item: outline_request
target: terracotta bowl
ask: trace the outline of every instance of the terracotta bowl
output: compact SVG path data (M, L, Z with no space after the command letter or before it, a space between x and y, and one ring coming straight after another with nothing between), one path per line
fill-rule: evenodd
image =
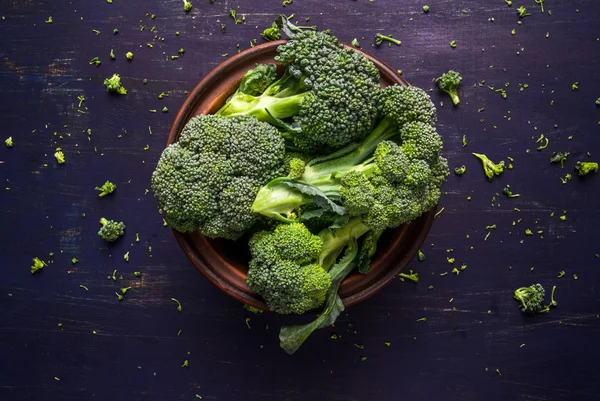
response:
M215 285L223 291L241 302L263 310L270 310L263 300L246 285L247 265L250 257L246 240L243 237L240 241L216 240L205 237L197 231L192 233L181 233L173 230L174 235L183 250L198 270ZM426 238L433 221L435 211L432 210L409 224L387 231L379 241L379 249L373 260L371 271L367 274L353 273L342 282L340 289L340 295L345 305L350 306L362 301L379 291L396 276L411 261ZM176 142L185 124L196 115L213 113L220 109L227 99L236 89L243 75L257 63L272 63L278 46L286 42L282 40L259 45L240 53L226 60L209 73L190 93L178 113L170 131L167 144ZM407 85L408 83L390 67L383 62L372 56L365 54L380 70L382 87L394 84Z

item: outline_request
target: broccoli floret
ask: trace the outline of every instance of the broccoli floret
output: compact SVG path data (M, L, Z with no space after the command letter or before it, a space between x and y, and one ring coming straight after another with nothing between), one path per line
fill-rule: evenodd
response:
M39 259L40 258L35 257L34 259L33 257L33 263L31 267L31 273L33 274L47 266L46 263Z
M596 105L599 106L600 106L600 98L598 98L595 102Z
M11 148L13 147L13 141L12 137L8 137L5 141L5 143L6 147Z
M375 43L378 47L379 46L384 42L382 41L387 41L394 44L399 45L401 45L401 41L394 38L391 35L387 36L380 33L377 33L375 39Z
M324 210L329 210L341 215L360 216L364 218L364 223L374 229L385 229L409 222L436 205L441 193L440 188L448 173L447 161L439 155L443 146L441 138L432 125L435 121L435 108L426 93L418 88L389 87L382 90L382 109L386 116L362 143L327 157L314 159L307 163L305 170L297 180L292 180L287 177L276 178L262 188L257 195L252 207L255 212L283 221L292 221L302 217L301 206L315 203ZM415 110L423 111L416 115ZM399 145L390 139L398 140Z
M120 76L119 74L113 74L113 76L104 80L104 84L108 91L111 92L115 92L119 94L123 95L127 94L127 90L122 86Z
M465 174L466 170L466 166L464 165L457 167L454 170L455 174L457 175L461 175Z
M451 70L446 73L442 74L442 76L436 79L439 88L450 96L452 101L455 106L460 103L460 99L458 95L458 91L462 78L458 72Z
M99 197L103 197L114 192L116 190L117 186L113 183L109 181L107 181L100 187L95 187L95 190L100 191L99 196L98 194Z
M595 162L586 162L578 161L576 164L575 168L577 171L579 176L584 176L590 173L594 172L598 172L599 166L599 164Z
M216 115L193 117L186 125L178 142L169 146L164 150L152 177L152 188L160 208L164 211L166 221L175 229L182 232L199 230L203 235L213 238L237 239L256 222L256 216L250 208L260 187L285 171L284 161L285 149L284 142L276 128L247 115L230 118Z
M268 28L265 29L261 34L262 38L267 41L274 41L280 39L281 35L280 34L279 28L276 22L273 22L272 26Z
M273 232L258 232L250 239L250 248L252 256L249 266L247 282L250 288L263 297L271 310L283 314L301 314L321 306L325 300L325 295L331 283L330 275L316 262L322 248L322 240L317 236L312 234L302 223L278 225Z
M64 153L60 147L57 147L54 156L58 164L62 164L66 161Z
M134 55L132 52L128 52L126 53L126 57L128 60L132 60L134 56Z
M277 126L283 130L283 135L292 147L304 151L326 153L333 149L338 149L350 143L361 140L373 127L377 118L377 98L379 93L380 81L379 71L364 55L345 47L333 36L327 32L316 32L312 30L304 30L291 24L284 16L277 19L278 26L291 38L287 43L278 47L278 54L275 59L283 64L286 70L283 76L266 88L263 93L257 96L239 92L230 97L218 113L225 116L251 115Z
M191 11L191 10L193 6L191 2L187 0L183 0L184 7L184 11L187 12Z
M485 154L471 153L475 156L481 160L482 164L485 174L491 181L494 175L499 176L503 172L505 164L504 161L497 163L492 162Z
M98 232L98 235L105 240L109 242L113 242L117 240L121 236L124 234L125 226L123 222L117 222L113 220L108 220L104 217L100 219L100 223L102 226Z
M354 38L351 43L352 46L356 48L360 48L361 47L359 42L357 38Z
M521 303L520 307L522 312L528 314L540 312L544 309L543 301L544 302L545 291L543 287L539 284L535 284L528 287L522 287L515 290L514 294L514 298Z
M527 16L530 16L531 14L526 12L528 11L526 9L524 6L521 6L517 8L517 13L520 18L523 18Z

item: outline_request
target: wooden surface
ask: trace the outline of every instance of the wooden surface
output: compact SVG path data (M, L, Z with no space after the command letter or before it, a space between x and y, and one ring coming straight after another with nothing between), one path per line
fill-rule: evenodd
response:
M0 116L2 141L12 135L15 145L9 150L0 143L1 216L0 245L0 400L191 400L196 399L233 401L376 400L600 400L597 366L599 357L600 307L597 291L600 274L599 207L600 175L560 183L578 160L600 160L600 108L593 103L600 95L600 7L596 0L546 1L543 15L533 0L522 1L532 15L517 25L517 0L511 8L502 0L431 0L429 15L421 11L424 2L383 0L298 0L284 9L279 1L192 0L194 9L185 15L181 1L97 1L1 0L0 9ZM441 203L444 208L424 246L427 261L411 264L420 275L420 283L395 281L378 295L344 313L334 328L316 332L294 357L279 350L277 335L280 324L304 319L249 315L238 303L218 291L194 269L163 224L149 189L149 178L162 149L175 112L191 88L239 45L243 50L282 11L330 29L347 43L357 36L364 48L401 70L412 85L433 89L431 80L452 67L464 75L461 106L453 109L448 98L434 89L432 95L439 108L439 126L451 166L467 165L466 176L450 176ZM524 317L511 297L515 287L537 283L556 288L558 307L547 314ZM126 221L126 238L108 247L96 234L100 216ZM486 153L494 162L512 156L514 168L489 183L471 152ZM129 94L115 97L105 92L102 81L113 73L120 73ZM403 42L401 46L371 48L375 32L392 33ZM93 188L110 179L119 186L114 195L99 199ZM571 151L564 169L547 161L553 151ZM52 263L32 277L29 266L35 256ZM235 25L227 12L234 7L247 18L245 24ZM67 162L58 166L52 156L56 147L63 147ZM536 140L543 133L550 140L547 148L538 152ZM507 183L520 198L508 199L500 193ZM131 285L125 300L118 303L115 291ZM502 88L508 81L507 100L487 87ZM457 276L449 272L464 263L469 267ZM103 61L99 68L88 63L96 55ZM170 61L180 48L185 48L185 56ZM115 268L123 280L108 279ZM172 296L182 302L183 310L178 312ZM109 49L114 48L117 60L109 60ZM79 113L77 96L86 97ZM125 59L127 50L135 53L132 62ZM129 251L129 264L122 258Z

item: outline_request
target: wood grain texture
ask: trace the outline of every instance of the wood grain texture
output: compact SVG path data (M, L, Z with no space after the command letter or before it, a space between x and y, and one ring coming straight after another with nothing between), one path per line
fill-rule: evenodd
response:
M560 184L577 160L600 159L600 108L593 104L600 95L600 7L595 0L545 1L545 15L532 0L522 1L532 15L517 25L516 2L509 8L503 0L431 0L429 14L422 13L423 2L384 0L298 0L284 9L279 1L233 0L193 0L193 12L185 15L181 1L98 1L0 0L0 118L3 140L12 135L14 148L0 147L0 213L3 223L0 232L0 400L194 400L261 401L342 400L346 401L447 400L600 400L596 362L599 358L600 304L597 292L600 273L598 230L600 219L598 175ZM425 244L426 261L410 266L420 274L420 283L395 281L378 295L346 311L333 329L316 332L292 358L278 348L278 326L305 319L270 315L249 316L241 306L211 286L191 265L158 215L151 193L145 193L174 115L189 90L220 61L248 45L281 12L332 30L345 43L357 37L366 50L402 71L411 84L428 89L439 108L439 128L451 166L467 165L466 176L450 176L440 205L445 207ZM536 282L557 287L559 307L548 313L524 318L511 298L515 287ZM464 75L460 107L452 108L448 98L436 90L431 80L452 67ZM489 183L471 152L485 153L493 160L514 157L514 168ZM100 216L126 221L126 238L108 247L96 236ZM118 72L130 93L120 97L106 93L101 81ZM391 33L402 41L402 46L371 48L375 32ZM99 199L93 188L110 179L119 186L114 195ZM33 256L49 261L48 252L56 254L45 270L32 276L29 269ZM571 151L564 169L547 161L553 151ZM452 275L447 256L469 266L459 276ZM246 16L246 24L235 25L227 13L231 8ZM59 167L52 157L56 147L64 148L67 162ZM548 148L538 152L535 141L542 132L550 139ZM521 197L509 199L500 194L507 183ZM115 291L131 285L125 301L118 303ZM487 87L502 88L508 81L507 100ZM103 61L99 68L88 64L96 55ZM498 225L485 242L486 225ZM182 58L171 60L180 48L187 50ZM115 268L123 280L109 280ZM179 314L172 296L184 304ZM125 57L127 50L136 54L130 63ZM77 96L86 97L79 113ZM114 48L117 60L109 60L110 48ZM521 93L518 84L529 84ZM578 80L579 91L570 88Z

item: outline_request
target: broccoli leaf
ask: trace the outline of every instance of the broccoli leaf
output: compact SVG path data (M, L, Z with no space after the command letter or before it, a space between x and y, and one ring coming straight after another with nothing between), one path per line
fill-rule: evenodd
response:
M325 307L323 311L313 322L303 325L283 326L279 336L281 348L285 350L291 356L315 330L329 326L333 324L341 313L345 309L342 301L337 292L342 280L352 271L355 266L353 262L357 255L358 247L355 240L347 249L345 255L337 264L333 266L329 272L331 279L331 285L327 293L326 298Z
M321 208L331 210L337 214L341 215L345 215L347 212L344 207L339 205L334 202L324 193L319 189L309 184L304 183L300 181L290 180L284 180L279 181L282 183L287 185L292 188L296 189L302 193L313 197L314 202Z

